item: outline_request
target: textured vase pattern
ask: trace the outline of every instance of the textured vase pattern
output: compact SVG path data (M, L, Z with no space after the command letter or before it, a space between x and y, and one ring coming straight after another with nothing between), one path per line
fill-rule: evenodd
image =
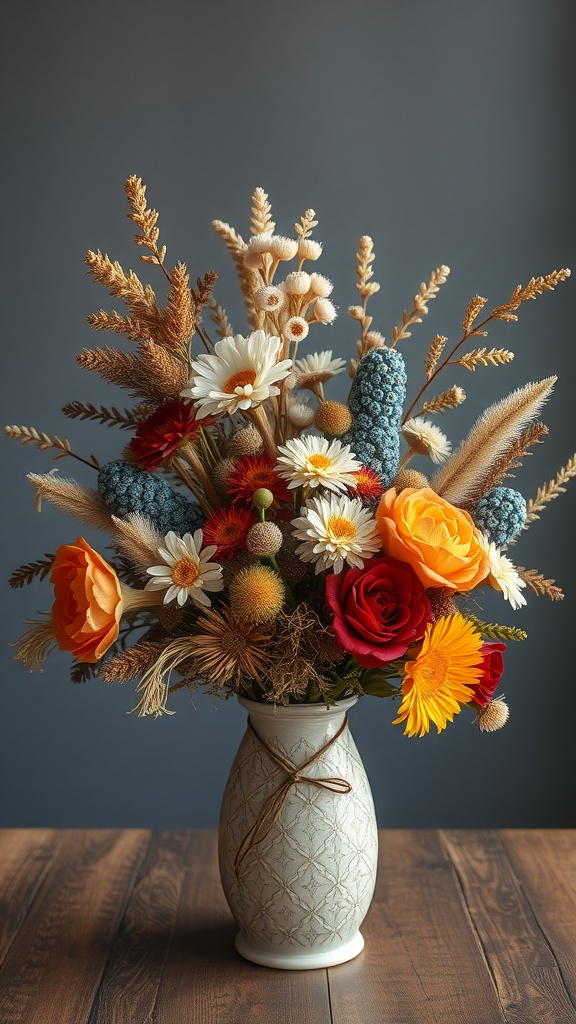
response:
M224 892L241 931L250 941L274 947L278 951L316 951L344 945L356 935L370 905L375 884L378 840L373 800L365 770L349 728L306 771L306 776L342 778L351 784L351 793L337 793L301 781L291 787L279 820L265 840L250 849L236 876L234 860L244 838L271 796L287 778L285 771L275 764L252 731L246 733L233 764L224 797L220 825L220 866ZM310 706L276 708L243 701L259 734L277 752L299 766L337 734L351 700L332 710Z

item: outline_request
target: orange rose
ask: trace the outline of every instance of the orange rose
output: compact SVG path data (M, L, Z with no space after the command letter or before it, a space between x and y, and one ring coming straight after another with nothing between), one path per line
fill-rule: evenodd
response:
M98 661L118 637L120 620L124 605L122 587L115 570L79 536L75 544L62 545L56 553L49 580L54 584L55 598L52 614L55 635L60 649L71 651L79 661L93 663Z
M385 553L410 564L425 587L445 587L455 591L468 591L483 581L488 574L488 560L481 543L481 536L468 513L454 506L439 496L430 488L404 488L398 495L393 487L383 494L376 515Z

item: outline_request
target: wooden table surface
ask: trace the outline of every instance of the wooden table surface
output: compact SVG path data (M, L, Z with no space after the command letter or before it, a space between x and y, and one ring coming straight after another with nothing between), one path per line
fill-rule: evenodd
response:
M382 831L379 874L374 902L362 929L367 947L355 960L335 968L296 972L265 969L245 962L233 950L235 928L220 888L215 831L150 832L143 830L7 830L0 833L0 1024L375 1024L534 1024L576 1022L576 830L460 831Z

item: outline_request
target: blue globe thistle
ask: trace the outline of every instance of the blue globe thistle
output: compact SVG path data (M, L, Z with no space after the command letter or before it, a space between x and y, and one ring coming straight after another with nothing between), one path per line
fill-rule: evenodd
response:
M476 526L486 534L499 548L508 543L523 528L526 518L527 511L525 499L520 492L510 488L501 486L491 490L470 510L472 518Z
M400 429L402 412L406 391L406 372L403 357L396 351L385 346L368 352L360 362L351 388L349 405L353 418L353 427L341 440L349 445L354 453L361 462L376 471L382 478L384 484L387 488L397 473L400 451Z
M135 465L120 461L114 461L102 466L98 478L98 490L111 512L120 518L124 518L131 513L140 513L148 517L160 533L164 535L170 531L183 535L188 532L192 533L202 526L204 517L199 506L171 489L169 485L159 477Z

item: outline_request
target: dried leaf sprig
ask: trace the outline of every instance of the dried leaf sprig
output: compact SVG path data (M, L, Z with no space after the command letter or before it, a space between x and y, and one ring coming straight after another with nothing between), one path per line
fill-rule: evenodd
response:
M545 579L543 575L536 570L532 569L527 569L518 565L517 570L519 575L532 590L535 594L546 596L555 601L563 600L565 596L561 588L555 585L555 579Z
M141 403L131 409L125 409L121 412L114 405L109 409L103 406L97 407L90 403L83 403L79 401L71 401L61 408L64 415L71 419L92 420L99 422L109 427L116 426L122 429L135 430L141 422L154 411L154 406L147 403Z
M140 233L136 233L134 237L135 243L148 249L152 255L141 255L140 259L144 262L154 263L163 269L166 275L170 279L163 266L166 253L166 245L158 249L159 231L157 225L158 213L148 207L146 197L146 187L139 177L132 175L127 180L125 188L131 212L128 216L140 229Z
M20 566L12 572L8 580L9 585L13 588L18 589L30 584L35 579L43 580L50 571L54 560L54 554L49 553L45 553L43 557L34 561Z
M568 460L567 464L560 469L555 478L549 481L539 488L535 497L527 501L527 514L524 529L528 529L530 523L540 518L539 513L544 510L545 506L551 501L558 497L561 493L565 493L566 487L564 486L572 477L576 476L576 453Z
M391 347L394 348L398 341L411 337L411 328L416 324L422 322L422 316L428 313L427 303L434 299L439 290L441 285L445 283L450 272L449 267L443 265L432 272L428 283L421 283L419 290L413 301L412 309L409 314L406 310L403 311L401 325L395 327L392 333L392 340Z
M460 362L452 358L460 347L471 338L476 336L485 337L488 333L484 329L491 321L498 320L510 321L519 319L514 313L523 301L536 298L546 290L553 290L562 281L570 277L571 271L566 267L539 278L533 278L525 287L517 286L508 302L494 308L488 316L478 324L474 323L488 300L480 296L474 296L467 306L462 325L463 333L462 337L442 362L434 364L431 371L426 368L426 380L403 417L403 424L409 419L430 384L445 367Z
M52 457L56 460L69 456L83 463L93 469L99 469L99 463L95 456L91 455L89 461L73 452L69 441L61 438L56 435L52 438L48 435L33 428L23 426L9 425L4 428L5 434L9 437L19 440L24 444L35 444L41 450L57 449L60 453Z

